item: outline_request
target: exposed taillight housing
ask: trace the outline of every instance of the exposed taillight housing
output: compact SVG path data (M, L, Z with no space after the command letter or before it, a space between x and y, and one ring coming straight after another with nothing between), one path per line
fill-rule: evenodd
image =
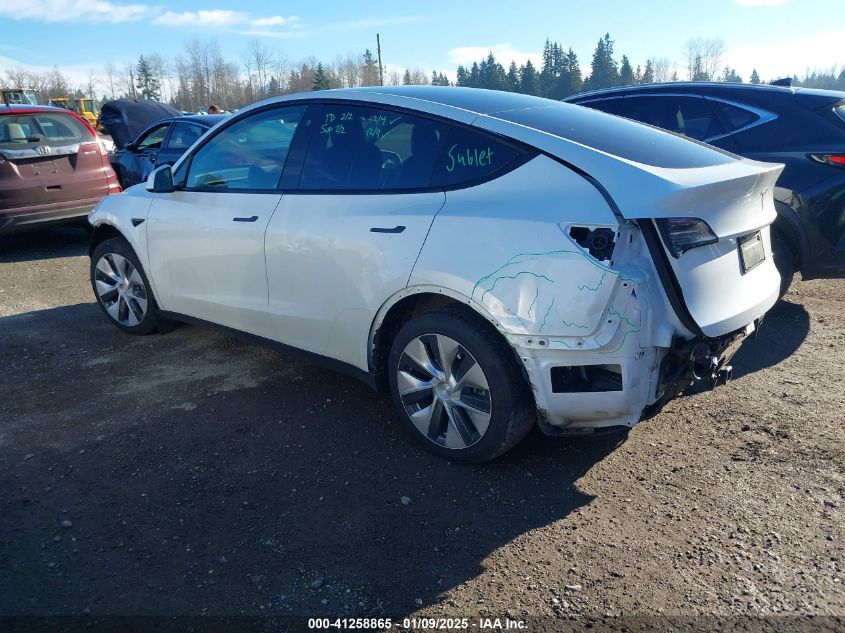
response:
M845 153L814 153L808 155L811 160L819 163L842 168L845 168Z
M657 225L667 249L675 258L679 258L682 254L690 249L711 244L718 242L718 238L707 223L699 218L678 218L665 218L657 219Z

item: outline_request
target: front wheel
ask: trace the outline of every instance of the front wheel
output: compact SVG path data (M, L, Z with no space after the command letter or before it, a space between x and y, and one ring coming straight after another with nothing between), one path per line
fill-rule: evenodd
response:
M393 343L389 359L389 381L394 402L407 430L429 450L450 460L473 463L492 460L517 444L530 431L536 420L531 394L513 353L501 336L480 319L456 310L446 310L424 314L411 320L400 329Z
M95 249L91 257L91 284L100 307L111 322L124 331L135 334L148 334L156 330L158 324L156 303L151 291L149 283L137 257L130 245L123 238L113 238L100 243Z

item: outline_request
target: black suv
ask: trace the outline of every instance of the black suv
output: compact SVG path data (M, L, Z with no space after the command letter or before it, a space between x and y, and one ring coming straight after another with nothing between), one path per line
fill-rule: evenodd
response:
M773 256L783 278L782 293L786 292L795 270L800 270L804 279L841 276L845 273L845 92L748 84L679 82L675 83L642 85L593 91L568 97L566 101L622 116L679 133L751 159L786 164L774 192L778 214L772 235Z

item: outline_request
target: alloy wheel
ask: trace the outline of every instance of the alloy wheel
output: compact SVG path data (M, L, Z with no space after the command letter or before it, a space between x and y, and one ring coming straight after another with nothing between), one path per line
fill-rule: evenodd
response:
M473 356L453 338L439 334L424 334L411 340L404 348L397 369L397 388L403 406L417 429L430 440L446 448L464 449L480 441L490 425L492 401L488 382L483 370Z
M105 253L98 260L95 269L94 279L98 298L111 318L120 324L130 327L138 325L145 317L148 305L147 292L142 278L139 272L128 259L118 253Z

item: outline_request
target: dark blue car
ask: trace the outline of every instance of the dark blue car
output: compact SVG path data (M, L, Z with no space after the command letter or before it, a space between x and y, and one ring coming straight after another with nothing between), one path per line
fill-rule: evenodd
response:
M845 92L765 85L678 82L607 89L571 96L566 101L622 116L688 136L751 159L786 164L774 191L778 216L772 232L773 256L783 279L782 292L786 291L796 268L804 279L845 276Z
M190 116L176 116L158 120L121 148L117 147L111 159L113 167L121 184L124 189L144 181L153 169L162 165L175 163L187 149L207 131L228 115L194 115Z

